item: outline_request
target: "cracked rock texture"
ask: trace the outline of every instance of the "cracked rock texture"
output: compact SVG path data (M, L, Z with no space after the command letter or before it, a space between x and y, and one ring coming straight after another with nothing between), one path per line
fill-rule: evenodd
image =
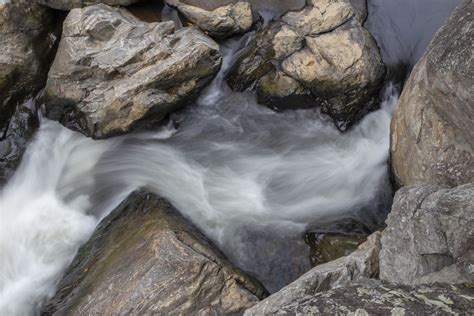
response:
M173 22L149 23L140 21L125 9L113 8L102 4L81 9L72 9L64 22L63 34L55 60L49 73L46 88L46 113L49 118L60 121L65 126L94 138L104 138L128 132L135 128L161 121L170 113L190 103L213 78L220 68L222 58L217 43L196 28L185 28L175 31Z
M452 283L474 282L474 182L450 189L441 188L429 185L402 188L396 193L392 210L386 222L388 227L383 231L382 241L382 250L380 254L380 279L396 283L409 284L441 282Z
M48 6L55 9L64 10L70 10L76 8L81 8L87 6L99 4L104 4L114 6L126 6L143 0L35 0L40 4Z
M422 184L435 184L451 187L474 181L474 131L473 127L474 117L474 57L473 53L474 33L474 3L470 0L465 2L456 9L447 22L437 33L428 49L413 70L405 86L393 116L391 127L391 166L396 179L400 186Z
M247 2L239 2L219 7L213 10L206 10L198 6L194 6L186 4L178 0L166 0L166 3L174 7L189 21L197 26L209 35L216 38L221 39L249 31L254 23L258 18L257 14L253 13L251 4Z
M374 280L362 280L348 286L336 288L325 292L302 296L292 301L286 301L278 306L277 315L350 315L354 316L385 315L399 316L406 315L471 315L474 311L474 290L470 287L441 284L410 286L400 286ZM253 308L246 311L244 315L263 315L258 308L262 302Z
M378 275L380 243L381 232L376 232L369 236L366 242L360 245L356 251L349 255L313 268L295 281L273 294L250 309L246 311L245 315L255 315L274 314L279 312L283 307L299 300L307 296L315 296L319 293L327 291L333 288L346 286L359 279L375 277Z
M321 106L322 111L330 115L339 129L344 131L360 119L365 113L376 108L378 103L378 95L385 76L385 68L375 41L362 24L367 15L365 1L333 0L309 1L303 10L285 13L280 20L273 21L267 26L261 29L241 54L227 77L228 84L235 90L241 91L257 85L258 102L278 110ZM280 89L286 85L288 89Z
M231 265L209 241L194 227L185 220L166 200L145 192L134 193L106 218L102 221L89 241L82 247L60 283L56 294L43 309L42 314L79 315L134 315L153 314L210 315L237 314L252 306L265 295L265 289L249 277Z

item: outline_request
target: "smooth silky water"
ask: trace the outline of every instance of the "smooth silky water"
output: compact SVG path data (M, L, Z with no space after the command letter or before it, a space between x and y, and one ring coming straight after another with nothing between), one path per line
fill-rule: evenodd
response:
M172 116L172 123L153 132L145 132L99 141L94 141L43 118L41 126L14 176L0 193L0 311L6 315L36 314L45 298L54 294L56 284L79 248L89 237L100 220L118 205L129 193L138 188L146 188L166 198L218 245L231 261L263 282L270 291L275 291L309 269L308 251L302 237L306 229L334 221L355 220L372 229L380 225L389 210L392 191L388 175L389 129L391 114L398 98L398 88L389 82L384 89L380 110L371 113L347 133L342 134L316 109L277 113L257 104L253 92L234 93L224 83L225 73L242 47L248 42L252 34L227 41L221 47L224 58L222 70L194 105ZM385 60L390 66L401 62L413 65L435 31L458 1L417 1L403 1L406 11L391 11L392 1L372 0L367 25L379 42ZM420 7L437 7L430 19L430 26L413 22L410 37L398 28L414 16L401 14Z

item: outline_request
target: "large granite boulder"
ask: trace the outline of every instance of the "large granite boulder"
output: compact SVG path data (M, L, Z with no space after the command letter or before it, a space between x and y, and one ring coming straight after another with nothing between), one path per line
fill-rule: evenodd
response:
M378 265L380 246L380 232L377 232L368 237L368 241L359 246L358 250L347 256L328 263L317 266L306 273L295 281L270 296L246 312L249 315L264 315L277 313L281 307L296 301L306 296L312 296L336 287L346 286L359 279L375 277L378 276Z
M76 8L81 8L87 6L99 4L106 4L112 6L126 6L143 0L35 0L40 4L48 6L55 9L64 10L70 10Z
M56 294L43 309L43 314L74 315L146 315L154 314L208 315L237 314L252 306L265 295L265 290L255 281L231 265L209 241L194 227L187 222L167 201L152 194L134 193L114 211L103 220L87 244L82 247L60 283Z
M54 46L57 41L57 35L55 30L56 22L51 10L34 3L22 1L2 1L0 5L0 120L0 137L6 133L10 118L15 111L16 106L32 96L44 87L49 67L52 61L52 54L54 54Z
M401 286L374 280L362 280L345 287L336 288L326 292L302 296L292 301L285 301L280 304L276 304L271 310L280 315L349 315L353 316L386 315L398 316L409 315L472 315L474 308L474 288L460 285L456 286L444 284L437 284L426 286ZM246 311L244 315L263 315L261 307L265 301Z
M465 0L454 12L447 22L438 32L424 55L414 68L405 86L393 116L391 127L391 162L393 173L400 186L426 183L447 186L454 186L474 181L474 131L473 127L474 115L474 65L473 54L474 32L474 2Z
M383 233L382 242L382 250L380 254L380 278L387 281L406 284L429 283L438 282L453 283L474 282L474 182L451 189L442 189L429 185L402 188L396 194L392 210L387 220L387 227Z
M196 28L185 28L175 31L173 22L153 23L142 22L125 9L113 8L102 4L81 9L72 9L64 22L63 34L56 57L49 73L46 88L46 114L50 119L58 120L67 127L94 138L104 138L128 132L137 127L160 121L169 113L184 106L194 99L199 93L212 79L218 71L222 60L218 45L210 38Z
M359 120L368 111L376 108L380 89L384 80L385 68L375 41L362 24L366 16L365 1L333 0L307 1L307 5L303 10L285 13L280 20L274 21L260 31L240 56L227 77L227 81L234 90L241 91L257 85L258 102L276 109L285 109L321 106L322 111L330 115L339 129L343 131Z
M196 25L202 30L211 36L216 38L221 39L234 35L244 33L250 30L252 26L259 16L253 12L251 5L247 2L239 2L219 7L213 10L206 10L197 6L188 5L178 0L166 0L166 3L176 8L187 20Z

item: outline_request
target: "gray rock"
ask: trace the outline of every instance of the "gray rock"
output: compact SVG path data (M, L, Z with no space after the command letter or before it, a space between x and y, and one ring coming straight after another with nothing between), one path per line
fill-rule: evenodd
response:
M189 21L197 26L211 36L216 38L221 39L234 35L244 33L250 30L252 26L259 16L253 13L251 5L247 2L239 2L222 6L210 11L197 6L188 5L178 0L165 0L168 4L174 7Z
M154 195L142 192L133 194L105 219L101 223L87 244L82 247L59 285L57 293L43 309L42 314L75 315L147 315L154 314L169 315L214 315L242 313L244 309L249 308L265 295L265 291L259 284L231 265L216 249L165 200Z
M242 53L228 75L227 81L232 89L239 91L247 89L257 83L258 101L274 109L291 109L321 106L323 112L330 115L339 129L343 131L359 120L365 113L376 108L380 89L385 75L385 68L375 41L366 29L361 24L366 16L366 1L332 0L308 1L308 5L303 10L286 13L281 20L271 22L268 26L259 31L254 39Z
M80 8L91 5L101 4L106 4L112 6L126 6L143 0L35 0L40 4L48 6L55 9L64 10L70 10L76 8Z
M259 10L273 10L280 13L284 13L288 11L301 10L305 5L305 0L248 0L248 2L255 8ZM179 0L182 2L189 5L198 6L201 8L208 10L213 10L219 7L239 2L239 0Z
M380 231L369 236L367 241L359 246L358 250L347 256L325 264L320 265L312 269L296 280L279 291L273 294L250 309L246 311L245 315L260 315L277 313L283 307L307 296L314 296L321 292L327 291L336 287L346 286L359 279L374 277L378 276L378 262L380 247Z
M287 301L279 306L273 314L284 315L349 315L353 316L386 315L399 316L410 315L414 316L423 315L472 315L474 311L474 291L471 287L437 284L426 286L400 286L374 280L362 280L346 287L337 288L326 292L303 296L293 301ZM263 315L258 308L262 302L246 311L244 315Z
M429 283L436 282L455 283L474 282L474 182L451 189L441 189L434 186L426 186L404 187L396 193L392 210L387 220L387 227L383 233L382 242L382 250L380 254L380 279L405 284Z
M301 11L293 12L289 12L282 17L282 20L301 34L308 36L326 33L335 29L351 19L354 15L354 11L349 1L347 0L307 0L307 6Z
M173 22L153 23L146 23L139 20L124 9L114 8L104 5L98 5L71 10L64 23L63 34L56 57L48 77L46 88L46 113L49 118L60 121L65 126L94 138L104 138L128 132L135 128L162 120L167 114L184 106L194 99L199 93L212 79L218 71L222 60L218 45L210 38L196 28L185 28L175 31Z
M246 48L238 57L236 62L227 76L226 81L233 90L239 91L243 91L251 87L259 79L272 71L275 72L274 62L274 58L277 51L273 44L273 40L278 32L282 29L280 23L270 23L269 25L258 32ZM301 47L292 37L290 40L288 36L284 36L278 43L284 42L289 43L294 43L294 46ZM288 48L289 53L293 53L293 45ZM276 46L281 48L281 45Z
M35 3L22 1L2 2L0 6L0 123L0 139L6 132L9 120L15 111L17 105L36 94L45 85L47 74L54 52L54 46L58 39L55 28L56 22L51 10Z
M356 17L358 21L362 24L365 22L368 16L367 1L368 0L349 0L350 3L354 11Z
M0 189L10 179L18 166L29 142L32 138L39 126L39 121L36 112L34 101L30 99L23 104L17 106L15 111L9 122L4 134L0 139Z
M414 68L406 84L394 113L391 126L391 166L396 179L400 185L435 184L451 187L474 181L474 131L473 127L474 117L474 56L473 52L474 34L474 3L468 0L458 7L442 28L438 32L424 55Z

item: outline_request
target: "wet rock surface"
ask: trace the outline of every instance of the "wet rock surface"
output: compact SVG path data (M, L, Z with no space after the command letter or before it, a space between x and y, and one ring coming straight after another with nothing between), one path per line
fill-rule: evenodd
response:
M306 296L314 296L321 292L324 292L336 287L346 286L359 279L374 277L378 275L378 263L380 247L380 233L376 232L369 237L367 242L359 246L358 250L350 255L325 264L320 265L312 269L296 280L279 291L273 294L250 309L246 311L245 315L261 315L278 313L282 307L297 301Z
M1 2L0 7L0 123L0 137L4 136L8 129L10 117L15 113L16 107L37 93L45 84L48 70L51 63L55 44L57 42L56 19L50 10L33 2L19 1L12 2Z
M380 254L380 278L387 281L406 284L429 283L439 282L452 283L474 282L474 182L451 189L441 189L435 186L426 186L404 187L397 192L391 212L387 220L387 227L383 233L382 242L382 250Z
M135 192L113 212L103 220L87 244L82 247L60 283L56 294L43 309L43 315L55 313L63 315L86 314L115 315L120 314L197 314L201 315L214 314L239 314L265 296L265 289L238 269L234 268L206 238L183 218L179 214L167 201L152 194Z
M357 247L367 239L366 235L349 234L319 233L306 233L305 239L311 250L310 259L313 266L315 266L329 262L345 256L349 255L358 248Z
M166 3L174 7L189 21L211 36L220 39L243 33L248 32L258 18L258 15L252 11L252 6L247 2L239 2L218 7L213 10L207 10L197 6L188 5L178 0L167 0Z
M124 9L113 8L105 5L97 5L71 11L64 23L63 34L56 57L49 74L46 89L46 113L49 118L60 121L65 126L94 138L104 138L128 132L138 127L153 124L162 120L171 112L183 107L193 100L212 79L219 69L222 60L217 43L196 28L185 28L175 31L173 22L153 23L142 22Z
M322 111L330 115L339 129L344 131L361 118L366 112L375 109L378 100L378 96L385 74L385 68L375 41L362 24L366 16L366 3L362 1L339 0L335 1L309 1L304 10L287 13L258 32L256 36L241 54L227 78L229 85L235 90L240 91L250 88L256 84L258 93L258 101L275 109L303 108L321 106ZM286 85L288 89L278 89Z
M15 112L9 121L4 133L0 138L0 189L10 179L18 166L29 142L32 138L39 125L39 121L36 112L33 100L29 100L24 104L17 106Z
M48 6L55 9L64 10L70 10L76 8L81 8L87 6L99 4L104 4L114 6L125 6L142 1L140 0L35 0L40 4Z
M393 116L391 127L391 163L393 172L399 185L434 184L451 187L474 181L474 131L472 127L474 119L474 67L472 51L472 44L474 40L474 2L465 0L455 11L446 23L438 32L424 55L414 68L406 84Z
M278 314L303 315L451 315L455 314L464 315L471 314L474 309L474 288L461 285L456 286L444 284L435 284L428 286L400 286L374 280L362 280L348 286L334 289L313 295L304 295L292 301L286 301L272 309ZM265 300L254 307L246 311L244 315L262 315L261 306Z

